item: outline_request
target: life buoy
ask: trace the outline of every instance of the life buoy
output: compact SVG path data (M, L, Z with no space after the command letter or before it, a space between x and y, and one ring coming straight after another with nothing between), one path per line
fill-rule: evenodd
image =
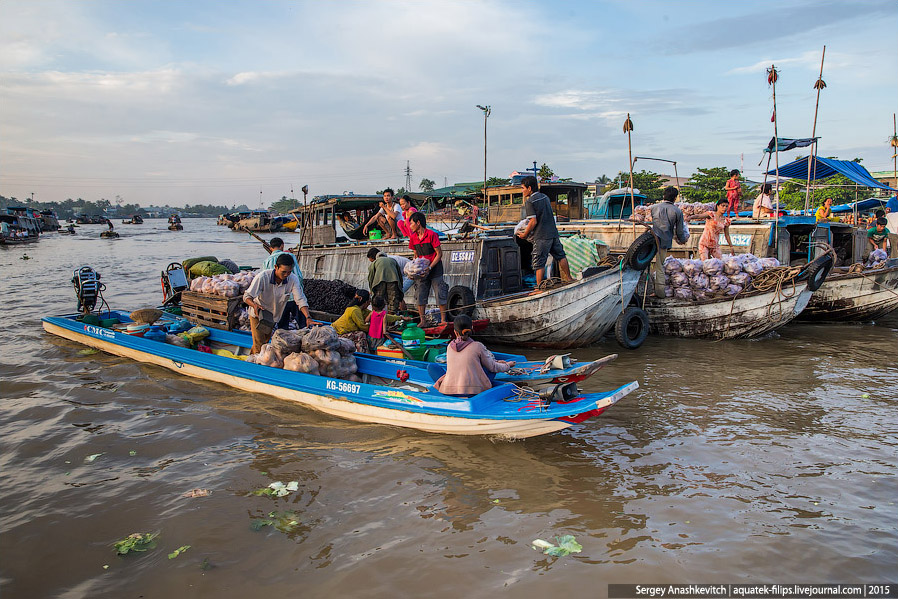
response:
M650 265L657 251L657 248L654 235L650 231L644 233L638 237L636 239L627 250L625 257L625 264L635 270L641 271L647 269Z
M460 285L456 285L449 290L447 300L447 313L453 319L460 315L465 315L472 316L474 311L475 296L472 290L468 287Z
M831 255L827 254L814 260L807 268L808 288L812 292L818 290L824 282L833 266L833 260Z
M627 349L635 349L641 346L647 337L649 330L649 322L647 313L639 307L633 306L629 306L618 318L615 325L615 337L618 343L623 347Z

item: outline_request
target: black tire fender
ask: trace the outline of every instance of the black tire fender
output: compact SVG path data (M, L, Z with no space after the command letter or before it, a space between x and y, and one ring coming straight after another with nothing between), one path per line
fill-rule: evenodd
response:
M619 316L615 324L615 337L620 346L626 349L636 349L641 346L647 337L649 332L649 321L647 313L639 307L634 306L630 306Z
M468 286L456 285L449 290L447 298L447 314L453 319L461 314L472 316L474 312L475 297L473 292Z
M817 291L822 285L833 267L833 259L831 255L827 254L814 260L807 268L808 288L811 291Z
M625 257L625 264L635 270L641 271L647 269L650 265L657 252L657 248L654 235L649 230L638 237L636 239L627 250Z

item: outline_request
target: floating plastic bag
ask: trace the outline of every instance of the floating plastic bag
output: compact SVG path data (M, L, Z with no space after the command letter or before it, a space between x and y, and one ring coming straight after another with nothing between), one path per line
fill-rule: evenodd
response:
M302 344L302 350L308 353L316 350L325 349L335 349L339 344L339 337L335 329L330 326L318 326L313 328L303 337Z
M308 374L319 375L320 373L318 363L308 354L304 353L294 352L287 356L284 360L284 369Z
M711 259L704 260L702 269L704 273L709 276L712 276L721 274L723 270L723 264L722 260L715 258L709 258Z

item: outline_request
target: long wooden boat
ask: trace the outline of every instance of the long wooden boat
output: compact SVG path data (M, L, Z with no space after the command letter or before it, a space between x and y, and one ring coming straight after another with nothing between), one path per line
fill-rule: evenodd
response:
M832 271L823 284L814 294L805 310L799 316L799 320L818 321L849 321L858 322L874 320L898 309L898 259L893 258L888 260L883 268L852 273L846 268L837 268Z
M784 286L782 290L748 292L731 298L723 298L702 301L648 298L644 306L649 317L651 332L662 335L696 338L725 339L752 338L771 332L793 321L806 307L813 293L805 280Z
M465 435L485 435L512 438L524 438L557 431L598 415L638 387L638 383L632 382L607 393L585 394L578 392L569 400L548 402L523 393L515 385L502 384L472 397L454 397L441 394L429 386L417 385L412 380L400 381L394 363L357 359L362 383L289 371L245 362L241 360L197 351L142 338L80 321L77 314L43 318L43 327L47 332L112 354L163 367L184 375L225 384L245 391L262 393L355 421L401 426L431 432ZM211 329L208 341L214 347L239 349L247 336ZM129 322L126 312L107 312L100 316Z

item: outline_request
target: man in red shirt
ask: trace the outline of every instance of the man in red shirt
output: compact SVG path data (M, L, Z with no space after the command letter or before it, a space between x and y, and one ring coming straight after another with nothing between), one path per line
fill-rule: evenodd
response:
M441 317L440 325L448 324L447 313L448 287L444 280L444 269L441 261L442 255L439 238L435 231L428 229L426 225L426 218L422 212L414 212L409 218L409 248L413 250L416 258L427 258L431 263L430 270L426 278L416 282L417 307L422 327L425 320L425 310L430 291L432 289L440 309Z

